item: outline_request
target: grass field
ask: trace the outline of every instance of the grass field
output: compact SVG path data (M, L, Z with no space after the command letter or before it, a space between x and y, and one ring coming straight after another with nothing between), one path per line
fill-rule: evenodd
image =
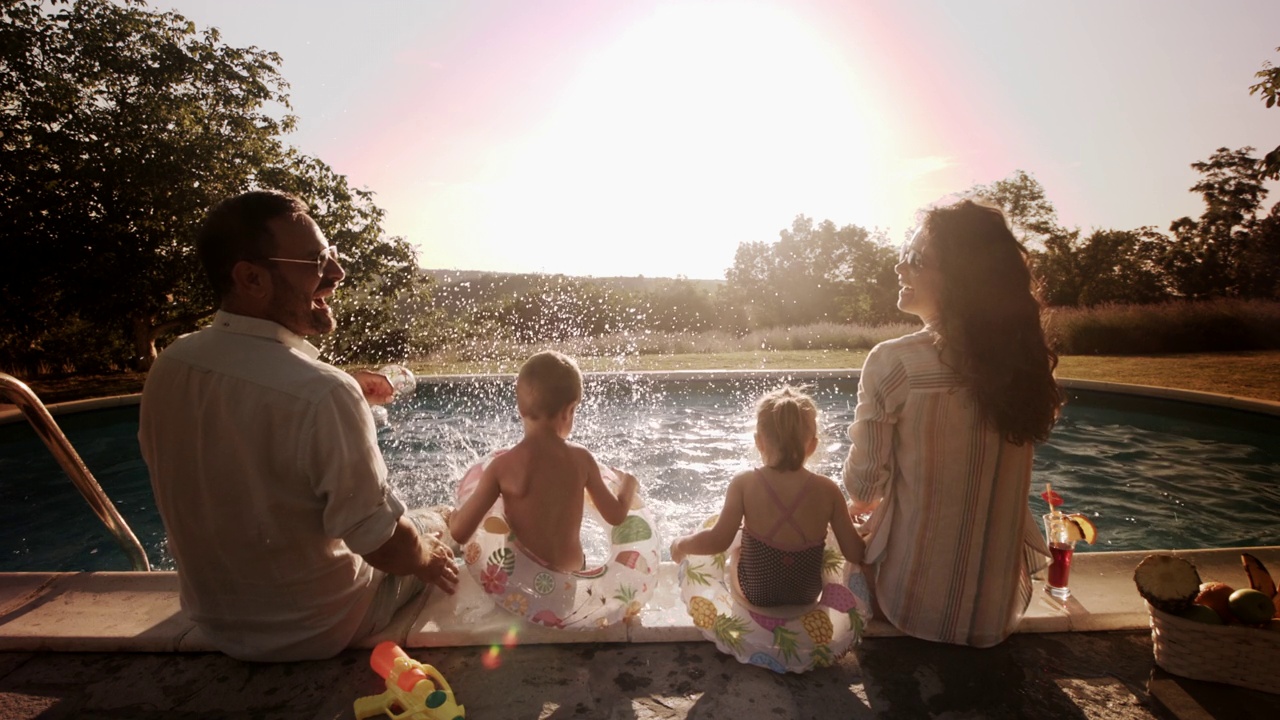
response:
M1056 374L1061 378L1086 379L1184 389L1280 402L1280 350L1143 356L1063 356ZM727 369L811 369L860 368L867 352L836 350L812 351L770 351L660 355L630 355L613 358L580 358L584 371L657 371ZM111 375L38 378L26 381L46 404L99 396L140 392L145 376L136 372ZM516 363L426 362L410 364L419 375L487 373L515 373Z

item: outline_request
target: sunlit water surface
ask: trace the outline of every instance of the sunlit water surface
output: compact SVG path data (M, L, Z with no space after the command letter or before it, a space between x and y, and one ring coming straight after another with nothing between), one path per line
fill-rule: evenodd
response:
M1075 391L1051 440L1037 451L1030 507L1038 515L1048 509L1038 495L1047 481L1066 499L1065 510L1089 514L1099 529L1099 543L1079 551L1280 545L1280 442L1280 418L1242 411L1130 396ZM572 438L587 447L604 463L629 470L639 478L665 545L718 511L731 476L758 463L752 437L754 400L787 379L778 375L747 375L714 380L662 380L641 376L589 376ZM409 506L451 503L457 482L466 468L493 449L507 447L520 440L520 426L510 380L421 383L414 397L390 406L389 424L378 433L394 488ZM128 562L24 422L0 427L0 571L96 569L128 569ZM69 437L143 543L155 568L172 568L136 442L137 407L128 407L58 417ZM822 445L810 468L838 479L856 399L856 379L821 379L808 383L822 411Z

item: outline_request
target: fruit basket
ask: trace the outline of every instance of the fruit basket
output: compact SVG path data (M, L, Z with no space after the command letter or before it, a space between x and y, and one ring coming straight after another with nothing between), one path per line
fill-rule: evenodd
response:
M1186 678L1224 683L1280 695L1280 631L1230 625L1211 625L1177 616L1160 610L1147 603L1152 631L1154 657L1157 665L1167 672Z

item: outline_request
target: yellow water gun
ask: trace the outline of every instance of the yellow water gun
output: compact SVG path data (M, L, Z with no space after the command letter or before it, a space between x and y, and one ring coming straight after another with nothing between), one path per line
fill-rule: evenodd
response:
M375 717L388 717L398 720L460 720L465 717L465 707L456 703L452 689L444 678L433 666L413 660L393 641L383 641L374 648L370 660L371 668L386 680L387 691L381 694L359 698L354 702L354 715L359 720Z

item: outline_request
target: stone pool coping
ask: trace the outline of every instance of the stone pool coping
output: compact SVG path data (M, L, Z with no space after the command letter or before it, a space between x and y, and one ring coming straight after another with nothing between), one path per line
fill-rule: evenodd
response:
M180 610L176 572L0 573L0 652L205 652L215 650ZM466 572L454 597L438 592L417 599L404 608L386 631L355 646L368 649L381 640L393 640L407 648L438 648L495 645L517 640L522 644L704 642L680 600L673 562L662 562L658 587L639 617L629 623L591 631L559 631L526 623L495 606ZM1077 553L1073 564L1071 582L1072 595L1064 604L1049 596L1038 581L1029 610L1016 631L1020 633L1047 633L1148 629L1149 615L1132 582L1133 569L1145 555L1164 551L1193 561L1204 580L1218 580L1236 587L1248 587L1240 555L1248 551L1270 567L1280 568L1280 546L1199 550L1099 552ZM879 617L868 625L867 637L894 637L902 634Z

